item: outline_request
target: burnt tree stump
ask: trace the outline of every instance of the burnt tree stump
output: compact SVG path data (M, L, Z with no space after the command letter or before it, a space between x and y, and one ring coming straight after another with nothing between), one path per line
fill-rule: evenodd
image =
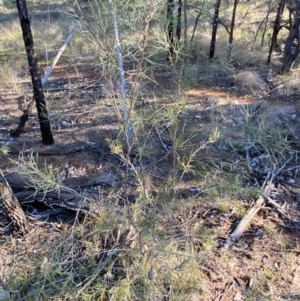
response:
M12 191L1 170L0 171L0 200L3 204L3 210L7 217L10 222L12 222L14 233L21 236L25 235L28 232L29 228L29 224L26 216L17 199L14 195Z

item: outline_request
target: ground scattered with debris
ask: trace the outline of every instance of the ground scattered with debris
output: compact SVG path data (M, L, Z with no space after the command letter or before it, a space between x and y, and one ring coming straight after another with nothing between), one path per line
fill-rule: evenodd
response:
M127 272L116 271L125 266L119 257L118 248L125 248L129 252L137 251L137 259L150 256L147 267L153 274L151 281L158 282L165 289L150 300L171 300L173 294L180 294L180 282L190 283L192 292L188 293L182 284L183 296L188 296L189 300L249 300L260 297L266 300L291 300L299 294L299 196L298 155L300 119L299 104L292 98L279 102L267 96L259 97L225 89L212 90L203 86L185 91L185 104L180 114L178 136L187 137L188 143L178 147L177 154L188 167L177 168L177 181L172 193L166 190L166 182L173 170L170 133L172 129L167 119L151 125L151 114L176 103L175 95L160 99L155 96L155 87L148 88L145 82L142 98L136 102L138 115L145 116L145 126L149 126L154 154L143 158L131 158L135 165L144 167L146 176L141 177L149 194L143 204L144 214L150 215L137 226L146 233L138 232L134 225L109 224L112 214L118 215L117 220L123 221L127 206L133 206L141 200L136 175L130 170L130 185L125 188L126 165L122 157L113 153L108 141L119 137L121 129L114 96L108 90L102 95L107 83L102 81L101 75L85 66L76 69L76 73L62 65L54 72L45 88L53 129L55 144L51 146L42 146L36 113L32 115L22 136L14 139L8 134L18 125L18 119L26 107L29 98L18 99L7 89L1 90L1 145L9 148L9 154L1 157L1 168L24 209L30 218L32 231L22 239L12 238L5 216L1 216L1 258L5 258L0 265L2 288L12 296L18 294L27 300L34 292L34 281L42 281L37 275L41 270L50 269L55 257L68 269L75 264L71 279L65 280L66 272L56 270L53 280L43 278L47 287L58 281L67 284L66 295L72 296L70 281L77 285L76 295L81 301L84 288L95 298L99 293L90 279L106 278L109 270L115 280L107 280L112 291L115 282L122 282ZM39 168L46 166L56 171L62 186L60 199L56 192L35 193L25 168L17 165L37 159ZM242 238L228 246L230 234L258 197L267 181L271 185L269 196L275 204L267 201L251 221ZM166 265L168 252L183 252L177 255L177 263ZM164 76L157 74L156 84L172 91L173 87L165 86ZM112 268L104 268L95 275L95 266L115 261ZM193 259L185 255L186 248L194 250ZM89 268L84 258L91 258L96 262ZM51 299L61 298L61 293L51 287L55 294ZM194 274L190 269L195 262L198 266ZM49 300L39 291L39 300ZM78 264L86 267L81 273ZM98 239L92 231L99 231Z
M127 138L123 120L124 104L120 99L119 71L113 51L115 43L111 28L107 27L106 1L71 1L52 1L46 4L31 0L30 9L41 75L47 69L76 19L81 19L81 32L74 36L44 88L55 144L43 146L36 111L31 115L21 136L13 139L10 133L17 128L21 116L32 99L32 90L16 11L8 1L1 3L0 78L0 168L27 217L30 225L29 232L20 238L5 216L3 202L0 203L0 300L68 300L131 301L136 300L159 301L233 301L268 300L277 301L300 300L300 184L299 143L300 135L299 70L280 77L280 53L274 53L271 64L266 66L261 52L257 51L252 40L244 48L240 45L229 54L223 40L219 42L214 62L207 62L205 39L211 35L211 23L204 22L200 33L189 46L189 55L179 53L174 61L167 61L167 47L157 6L152 7L154 16L148 16L150 2L125 12L120 6L118 22L122 44L132 140ZM260 4L255 14L247 1L244 7L253 17L253 22L240 22L239 29L245 26L255 32L262 9ZM190 30L198 19L197 14L189 16ZM132 17L135 12L141 13L140 18ZM149 27L143 26L146 19Z

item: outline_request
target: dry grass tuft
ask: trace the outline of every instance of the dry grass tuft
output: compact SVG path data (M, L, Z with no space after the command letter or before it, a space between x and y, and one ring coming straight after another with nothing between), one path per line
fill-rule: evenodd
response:
M298 68L299 69L296 68L290 73L283 75L279 75L272 79L274 87L273 90L274 90L273 94L276 96L286 96L293 95L299 93L299 85L300 69Z
M22 88L20 84L19 83L19 79L18 75L16 71L16 68L12 68L9 63L4 63L1 68L0 71L0 89L2 89L10 87L14 93L18 95L22 95Z
M241 72L240 72L236 75L235 80L237 90L241 91L245 93L254 94L252 95L266 94L270 91L267 85L264 80L263 80L259 74L253 71L243 71Z

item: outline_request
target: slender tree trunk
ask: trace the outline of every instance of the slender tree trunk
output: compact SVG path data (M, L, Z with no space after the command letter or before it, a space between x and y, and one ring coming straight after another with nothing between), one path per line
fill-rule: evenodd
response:
M270 63L271 61L272 52L277 45L277 37L280 29L280 25L282 16L284 10L285 2L287 0L280 0L278 4L278 7L276 16L274 24L273 34L272 35L268 58L267 62Z
M219 11L221 0L216 0L215 8L214 19L213 17L212 33L211 44L210 46L209 59L212 60L214 56L215 48L216 38L218 26L219 20Z
M179 0L178 3L177 19L176 36L178 45L179 44L181 36L181 27L182 11L182 0Z
M284 59L282 69L282 73L285 73L290 72L292 67L300 52L299 30L300 22L300 0L297 0L295 9L296 13L295 14L295 18L292 27L290 28L290 32L285 45L284 54ZM294 44L295 42L297 46L293 50Z
M266 20L268 19L268 14L260 23L256 31L256 32L253 44L252 49L253 50L255 46L257 38L262 26L264 25L262 24L266 24Z
M39 72L38 67L34 45L31 29L30 22L27 9L26 0L16 0L23 35L24 43L27 55L29 66L29 68L32 80L33 90L37 108L39 119L43 143L47 145L50 145L54 143L54 141L51 130L50 123L46 106L42 84Z
M188 50L187 47L187 28L188 30L187 25L187 0L184 0L184 42L185 54L186 54Z
M232 16L230 28L229 41L230 46L233 42L233 35L235 24L235 20L237 7L239 3L239 0L234 0Z
M168 51L168 59L171 60L172 60L174 53L174 27L173 12L174 0L168 0L167 5L167 23L168 21L167 30L167 39L169 48Z
M264 43L265 34L266 32L269 19L269 15L272 9L271 10L272 1L274 0L269 0L268 10L267 15L265 19L265 23L264 30L262 36L261 43L261 47L263 47Z
M195 22L194 26L193 31L190 42L191 44L193 42L193 38L194 38L198 22L202 12L200 11L197 16Z

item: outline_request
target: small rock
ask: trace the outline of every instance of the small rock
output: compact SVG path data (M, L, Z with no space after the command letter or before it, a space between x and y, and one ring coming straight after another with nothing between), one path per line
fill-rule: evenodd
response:
M295 179L290 178L288 181L289 184L295 184L296 180L295 182Z
M242 296L240 292L237 292L236 295L235 295L233 300L235 301L239 301L242 300Z

